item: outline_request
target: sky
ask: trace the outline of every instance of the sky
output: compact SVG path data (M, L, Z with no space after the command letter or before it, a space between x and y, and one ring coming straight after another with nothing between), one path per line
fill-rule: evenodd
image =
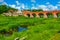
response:
M53 10L60 10L60 0L0 0L0 4L6 4L6 5L11 7L14 8L21 10L26 9L43 9L44 11Z

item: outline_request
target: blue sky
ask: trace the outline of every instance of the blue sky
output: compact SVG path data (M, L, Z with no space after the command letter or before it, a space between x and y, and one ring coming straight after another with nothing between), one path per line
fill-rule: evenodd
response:
M60 10L60 0L0 0L0 4L5 4L14 8L16 8L20 10L23 9L43 9L44 11L49 10Z

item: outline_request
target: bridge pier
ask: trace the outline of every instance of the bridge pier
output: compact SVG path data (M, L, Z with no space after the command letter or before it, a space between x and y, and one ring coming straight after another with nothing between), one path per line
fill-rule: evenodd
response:
M30 14L30 18L33 18L33 16L34 15Z
M48 18L46 13L45 15L44 13L44 18Z
M53 14L54 18L57 18L57 15L55 14Z
M40 17L37 13L36 16L38 19Z
M24 15L25 17L29 17L25 14Z

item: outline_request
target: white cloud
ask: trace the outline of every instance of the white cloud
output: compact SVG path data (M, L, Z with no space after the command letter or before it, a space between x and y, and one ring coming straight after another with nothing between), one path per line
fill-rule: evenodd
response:
M60 6L60 2L58 2L57 6Z
M32 9L36 8L34 7L34 6L30 8Z
M49 10L57 10L59 8L57 6L49 5L48 6Z
M18 9L20 10L21 6L17 6L14 4L10 5L9 6L13 8Z
M45 11L53 10L57 10L58 8L58 6L51 5L45 6L47 5L41 5L35 6L33 3L31 9L43 9ZM16 6L15 4L9 5L9 6L13 8L19 9L23 8L21 9L29 9L29 8L26 4L25 6L22 2L21 6Z
M18 6L15 8L20 10L20 8L22 7Z
M25 9L29 9L27 5L25 5Z
M16 9L19 9L20 10L22 6L22 8L24 8L24 4L22 4L20 5L19 1L16 1L16 4L10 4L9 6ZM16 4L17 4L17 5Z
M33 3L31 9L38 9L37 6L36 8L34 4Z
M44 9L42 10L47 11L50 10L46 7L48 6L43 5L39 5L38 8L40 9Z
M5 0L0 0L0 2L3 2Z
M25 7L25 5L23 4L21 4L22 9L26 8Z
M19 1L16 1L16 4L19 5L20 5Z
M45 3L49 5L51 3L47 2Z
M35 9L34 5L31 9Z
M35 9L35 7L33 3L31 9Z
M42 8L46 8L46 6L44 5L39 5L38 7Z
M5 2L1 3L7 5L9 5Z
M49 5L48 6L44 5L38 5L38 9L43 9L45 11L53 10L57 10L59 8L57 6Z
M35 0L31 0L31 2L35 3L37 1Z
M8 6L11 6L9 7L15 8L17 6L13 4Z

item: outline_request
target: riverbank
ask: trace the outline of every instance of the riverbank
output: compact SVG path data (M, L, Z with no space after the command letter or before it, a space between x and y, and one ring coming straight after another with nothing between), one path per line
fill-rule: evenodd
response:
M57 31L60 31L60 18L28 18L30 17L27 18L23 16L19 16L15 17L11 16L12 17L4 16L0 15L0 30L6 29L5 30L7 31L11 28L15 28L19 26L21 26L27 28L28 28L28 30L24 30L20 32L13 32L13 34L9 36L5 36L0 34L0 40L13 40L17 37L21 38L27 35L28 37L27 36L26 40L50 40L54 35L60 33Z

